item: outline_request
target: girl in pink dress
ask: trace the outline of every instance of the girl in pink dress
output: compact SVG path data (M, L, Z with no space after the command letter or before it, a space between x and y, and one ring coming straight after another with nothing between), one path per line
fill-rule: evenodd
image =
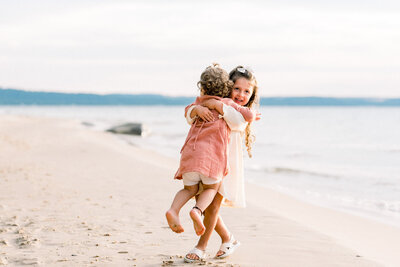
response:
M218 191L222 178L228 174L228 147L230 130L225 120L220 117L217 110L211 110L206 119L197 117L191 127L185 142L181 150L181 158L179 168L175 175L175 179L183 179L184 188L177 192L169 210L166 213L166 218L171 229L175 232L180 233L184 231L179 220L179 215L180 209L199 191L199 183L201 182L203 186L203 190L198 196L196 200L196 205L191 209L190 214L196 234L200 236L204 233L205 227L201 218L205 209L210 205ZM256 116L255 112L234 102L231 98L227 98L230 94L233 83L229 79L228 73L216 64L206 68L202 74L198 85L201 91L201 95L196 98L195 104L200 105L206 101L212 99L218 100L240 112L246 122L250 122L254 120Z

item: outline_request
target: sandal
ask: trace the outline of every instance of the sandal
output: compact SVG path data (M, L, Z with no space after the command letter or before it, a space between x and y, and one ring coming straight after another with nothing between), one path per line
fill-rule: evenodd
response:
M205 255L205 250L200 250L195 247L187 253L184 258L184 261L187 263L191 263L203 260ZM194 254L199 258L197 259L191 259L187 257L190 254Z
M219 250L225 253L219 256L216 256L217 259L223 259L229 256L234 253L235 250L239 247L241 243L238 240L237 241L231 233L230 239L228 242L224 243L222 243Z

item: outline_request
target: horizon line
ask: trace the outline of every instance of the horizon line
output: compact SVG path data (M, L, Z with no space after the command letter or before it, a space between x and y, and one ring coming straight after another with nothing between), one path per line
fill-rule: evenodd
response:
M148 95L160 96L173 98L186 97L196 97L199 95L171 95L156 93L120 93L122 92L116 93L105 93L83 92L77 92L55 91L39 90L41 91L25 89L5 88L0 86L0 90L10 90L27 92L32 93L45 93L66 94L70 94L77 95L81 94L90 95L104 96L111 95L127 95L131 96ZM396 99L400 99L400 96L395 97L389 96L335 96L313 95L289 95L285 96L281 95L271 95L269 96L261 95L260 98L325 98L348 99L373 99L377 100Z

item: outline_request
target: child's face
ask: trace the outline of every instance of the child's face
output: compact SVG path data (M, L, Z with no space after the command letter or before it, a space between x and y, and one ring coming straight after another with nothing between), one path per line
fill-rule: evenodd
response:
M249 101L253 93L253 86L250 82L250 81L245 78L238 78L234 84L231 95L232 100L236 103L242 106L246 105Z

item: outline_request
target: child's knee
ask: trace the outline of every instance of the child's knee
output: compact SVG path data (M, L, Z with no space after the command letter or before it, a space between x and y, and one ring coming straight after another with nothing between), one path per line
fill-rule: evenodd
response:
M213 184L203 184L203 189L205 190L209 189L217 191L219 189L220 183L217 183Z
M193 185L189 186L184 186L184 189L188 191L191 195L195 195L198 191L199 187L198 189L198 185Z

